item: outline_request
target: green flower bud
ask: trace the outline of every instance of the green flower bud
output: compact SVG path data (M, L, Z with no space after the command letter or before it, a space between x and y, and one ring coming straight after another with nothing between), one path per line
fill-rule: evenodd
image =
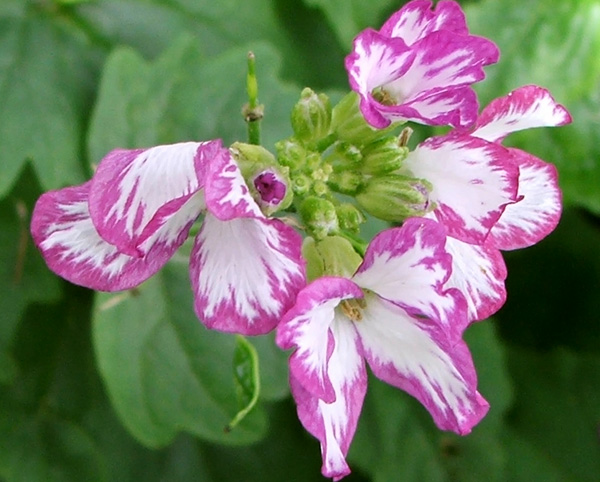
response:
M352 91L344 97L333 109L331 127L331 131L336 133L339 139L349 142L357 146L362 147L390 134L400 123L394 123L384 129L377 129L368 124L359 108L359 95Z
M310 196L303 201L300 206L299 211L302 221L310 235L319 240L324 238L330 234L334 234L339 230L339 226L337 216L334 205L329 200L314 196Z
M336 211L340 228L349 232L358 233L360 228L360 225L366 221L366 219L362 212L355 206L349 203L345 203L336 207Z
M375 217L392 222L401 222L412 216L422 216L434 208L433 204L428 199L433 186L425 180L390 174L384 177L374 177L370 179L356 196L356 200L365 211Z
M332 115L332 108L328 97L324 94L317 94L309 88L305 88L301 94L300 99L292 109L291 119L292 127L297 138L305 142L315 142L325 137L329 132Z
M407 147L401 145L398 137L386 137L375 142L367 146L363 149L363 161L360 167L361 171L366 174L377 175L386 174L398 170L401 166L409 151Z
M296 170L300 168L304 165L307 154L306 150L302 143L293 137L279 141L275 145L278 160L280 165L287 166L292 170Z
M347 142L343 141L337 143L331 150L326 159L327 163L332 166L334 171L341 171L350 169L354 169L359 166L362 159L362 154L359 148Z
M362 175L354 171L333 172L329 178L328 184L331 188L333 190L340 193L350 195L354 195L362 185L363 179Z
M302 174L298 174L293 176L292 181L292 187L293 191L296 195L303 196L307 194L311 188L312 182L309 176Z
M362 258L353 248L349 241L339 236L329 236L317 241L310 237L306 238L302 247L302 254L307 263L307 278L310 281L322 276L332 276L351 277L362 262Z

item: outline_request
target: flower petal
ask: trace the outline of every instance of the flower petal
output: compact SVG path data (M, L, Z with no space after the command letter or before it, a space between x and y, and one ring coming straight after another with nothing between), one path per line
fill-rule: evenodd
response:
M478 423L488 410L489 405L476 390L476 375L471 356L463 340L449 340L445 330L412 317L400 307L372 294L365 295L366 307L363 311L363 320L355 325L360 337L365 356L374 374L382 380L407 392L419 400L428 410L439 428L454 431L460 434L468 434L474 425Z
M204 181L201 174L207 154L214 154L220 146L220 140L207 143L196 143L192 142L152 147L148 149L124 150L113 150L101 161L91 183L89 198L90 214L98 232L108 242L118 247L121 252L138 257L144 256L152 246L147 243L143 249L142 244L172 218L178 218L181 207L202 188ZM186 213L178 222L172 221L173 242L179 235L173 224L178 224L182 230L190 221L190 213ZM199 210L193 217L200 215Z
M557 103L547 90L538 86L531 85L521 87L513 91L506 96L494 100L483 110L478 120L476 128L472 135L491 141L498 142L510 133L530 128L548 126L558 126L570 123L572 119L565 107Z
M559 222L562 209L562 195L558 184L557 171L554 165L545 162L523 151L511 148L510 151L520 170L519 179L519 195L520 199L516 204L507 205L502 215L489 234L486 243L503 250L510 250L524 248L535 244L552 232Z
M446 231L441 225L432 220L420 218L411 218L401 227L386 230L377 235L368 246L363 262L352 279L357 284L400 306L413 316L430 318L434 322L443 324L459 340L468 323L465 300L457 290L445 290L444 285L449 278L452 270L452 258L445 249Z
M157 243L145 258L133 257L120 253L117 248L100 237L93 224L88 211L88 197L90 181L85 184L43 194L36 204L32 217L31 228L32 236L50 269L73 283L97 290L114 291L128 289L139 284L148 278L162 267L173 253L164 249Z
M467 301L469 321L482 320L491 316L501 308L506 300L506 290L504 282L507 276L507 270L501 252L497 249L486 244L482 246L473 245L448 237L446 248L453 258L452 274L446 286L456 288L463 293Z
M464 14L457 3L444 1L437 4L435 11L432 11L432 2L428 0L416 0L408 3L388 19L380 30L383 35L402 38L407 44L411 45L432 32L440 30L446 30L463 35L467 35L468 31Z
M348 72L350 85L361 97L360 108L366 120L373 126L377 128L387 127L391 122L388 118L383 116L380 112L382 105L373 98L372 93L375 89L391 82L403 76L409 68L415 56L401 39L390 39L371 29L366 29L354 39L353 50L345 59L345 67Z
M284 316L277 328L277 344L283 349L296 348L290 359L290 374L299 381L310 394L328 403L333 403L336 398L334 388L327 373L328 365L334 346L334 339L330 329L335 317L335 309L342 300L350 298L363 298L362 290L351 281L343 278L329 277L323 277L316 280L300 291L295 304Z
M191 254L190 271L195 298L195 310L200 319L211 329L252 335L267 333L275 327L283 315L293 304L297 293L305 285L305 267L301 255L301 237L290 227L278 220L240 218L222 221L207 213Z
M501 216L505 206L517 200L519 170L508 150L498 144L488 142L471 136L450 134L442 137L432 137L418 146L404 161L404 166L413 176L425 179L433 184L430 200L437 204L434 214L439 222L445 225L449 235L473 244L482 244L491 229Z
M207 167L206 176L205 197L208 210L220 220L228 220L240 217L250 217L265 218L258 205L251 195L247 185L235 160L228 149L221 149L218 154L212 157Z
M367 386L367 379L364 361L357 348L358 338L355 330L349 320L337 315L331 326L334 343L334 347L328 362L328 374L335 393L335 401L328 403L311 394L300 381L290 374L291 391L296 402L299 419L305 428L320 441L323 462L322 473L325 477L330 477L337 481L350 473L345 458L356 429Z

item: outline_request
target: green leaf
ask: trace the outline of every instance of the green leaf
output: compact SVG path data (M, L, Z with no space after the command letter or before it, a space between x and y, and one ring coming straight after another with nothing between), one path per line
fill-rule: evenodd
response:
M45 190L81 182L84 178L84 170L80 160L82 134L85 114L88 108L97 69L96 50L81 33L58 15L51 14L49 6L46 12L43 5L27 8L22 5L20 9L14 8L0 14L0 110L3 120L0 126L0 196L4 196L12 186L26 162L30 159Z
M594 354L576 353L565 350L558 350L542 353L529 350L513 348L510 352L510 370L515 382L517 398L512 415L511 424L513 431L536 448L536 452L564 474L562 480L595 482L600 471L600 459L598 455L598 423L600 419L600 357Z
M136 53L130 49L119 49L108 59L102 79L98 102L92 119L89 138L90 156L96 162L114 147L135 147L189 140L223 139L227 145L237 140L246 141L246 127L241 115L241 108L246 102L246 56L250 49L256 54L260 101L266 106L265 118L262 122L262 136L266 147L273 146L276 141L290 135L289 115L298 95L298 90L282 83L277 78L280 62L278 54L268 45L258 44L234 49L206 60L190 37L183 37L152 64L148 64Z
M233 361L234 380L238 402L239 411L227 426L227 431L231 431L239 422L243 420L256 405L258 401L260 390L259 363L258 356L256 350L253 346L245 337L238 335L236 338L236 344Z
M29 167L22 174L10 194L0 201L0 273L0 285L2 285L2 296L0 296L0 310L2 321L0 325L0 383L10 383L18 373L12 354L15 334L18 328L19 322L27 305L34 302L47 302L58 298L61 292L59 279L47 269L29 234L29 225L34 202L40 191L38 182Z
M205 439L227 444L251 443L262 437L266 428L264 412L258 406L231 433L225 433L224 428L237 412L236 396L231 379L231 362L236 347L233 336L204 329L194 314L186 262L173 262L135 291L128 293L99 295L95 310L93 336L99 369L114 407L125 426L138 440L150 447L162 446L170 442L178 431L183 430Z
M506 457L501 441L502 418L511 401L512 391L506 371L503 351L495 336L491 320L473 325L467 330L466 338L473 355L479 378L479 390L491 405L490 412L469 436L461 437L451 433L441 433L434 425L425 409L417 402L404 393L373 378L369 380L369 387L358 430L349 453L349 461L371 475L375 482L392 480L415 481L471 481L492 480L503 482L506 468Z
M486 68L489 77L477 86L482 105L522 85L538 84L549 89L558 101L566 105L575 120L571 126L518 133L509 137L509 142L557 165L565 203L580 205L600 214L600 190L596 189L600 182L600 132L597 114L600 110L600 94L597 89L600 79L600 0L536 0L529 2L514 0L486 0L466 6L466 12L471 31L489 38L498 44L501 52L499 64Z
M395 9L400 8L399 2L391 0L379 0L366 2L361 0L304 0L306 4L313 7L317 7L323 10L331 25L337 35L340 42L346 49L350 49L353 38L363 29L369 26L378 30L385 20L387 14L389 14Z

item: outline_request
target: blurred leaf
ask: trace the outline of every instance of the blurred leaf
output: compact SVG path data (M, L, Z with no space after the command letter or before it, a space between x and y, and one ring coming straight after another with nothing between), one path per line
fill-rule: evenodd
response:
M579 481L596 481L600 472L600 457L598 457L598 431L600 419L600 356L582 353L577 354L564 350L542 353L529 350L513 348L510 352L510 370L515 382L517 398L512 414L511 423L514 432L535 447L540 454L564 475L562 480Z
M10 194L0 202L0 281L2 292L0 299L0 310L2 321L0 325L0 383L9 383L17 374L17 369L12 356L13 340L22 314L29 303L48 301L58 298L60 294L60 281L46 267L39 253L31 241L29 230L30 218L35 200L40 191L37 181L30 168L26 168L23 172Z
M571 126L519 133L509 137L509 142L557 165L565 202L581 205L600 214L600 94L598 87L600 80L600 0L537 0L525 3L518 0L485 0L467 6L466 12L471 32L488 37L497 43L502 53L499 64L486 68L489 77L477 86L482 105L521 85L538 84L549 89L558 101L565 104L575 120Z
M154 63L148 64L136 53L130 49L119 49L108 59L103 76L98 103L93 116L89 135L90 157L96 162L114 147L136 147L187 140L205 140L222 138L227 145L237 140L246 141L246 126L241 115L241 108L247 102L245 88L247 51L253 50L256 56L259 87L259 99L266 107L265 117L262 123L262 136L267 147L292 133L287 119L299 93L298 89L282 84L277 77L280 63L278 55L270 46L262 44L234 49L209 59L204 59L191 39L187 37L181 39Z
M349 50L351 46L353 38L363 29L367 27L371 27L375 29L379 29L385 20L385 15L390 13L395 9L399 9L402 3L395 0L373 0L368 2L361 0L304 0L306 4L323 10L342 45Z
M18 6L13 5L0 13L0 110L3 120L0 124L0 196L5 196L27 160L31 160L45 190L80 182L84 179L83 167L79 160L82 148L81 143L85 115L88 108L97 71L97 51L83 34L42 3L27 6L27 1Z
M506 373L503 351L495 336L491 321L486 321L474 325L468 329L465 337L472 352L479 378L479 390L490 403L491 408L489 413L470 435L461 437L451 433L441 433L434 425L426 411L418 402L396 388L387 385L372 377L369 381L369 387L358 430L349 455L350 461L371 475L375 482L386 482L391 480L416 481L475 481L488 480L501 482L505 481L506 457L500 438L503 416L511 401L512 395L511 385Z
M226 430L230 431L255 407L258 400L260 389L259 366L258 356L256 350L253 346L245 337L238 335L236 338L236 344L234 353L233 364L234 379L238 403L238 412L228 425Z
M265 41L276 47L283 57L285 76L300 85L328 86L335 83L342 86L346 84L341 58L343 53L321 15L306 8L295 0L247 0L243 2L236 0L224 0L217 2L205 0L174 0L167 2L160 0L97 0L80 6L75 10L80 20L96 37L113 46L128 45L148 58L153 58L165 50L184 33L194 35L196 45L204 55L214 56L234 47L250 42ZM330 68L339 60L338 69Z
M262 437L266 428L264 412L258 407L228 434L223 430L238 410L231 372L235 341L231 335L205 330L195 316L186 263L172 263L138 289L130 293L104 294L98 297L94 317L94 343L100 372L104 380L114 407L124 424L132 434L147 446L156 447L168 444L181 429L205 439L227 444L251 443Z

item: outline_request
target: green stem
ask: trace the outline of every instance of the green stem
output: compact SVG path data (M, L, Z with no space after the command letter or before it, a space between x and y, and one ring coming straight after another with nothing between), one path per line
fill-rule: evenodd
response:
M248 104L244 107L243 112L246 121L248 125L248 140L249 144L260 145L260 122L264 113L264 107L258 103L258 85L255 68L255 57L253 53L249 51L248 56L247 90L248 98Z

